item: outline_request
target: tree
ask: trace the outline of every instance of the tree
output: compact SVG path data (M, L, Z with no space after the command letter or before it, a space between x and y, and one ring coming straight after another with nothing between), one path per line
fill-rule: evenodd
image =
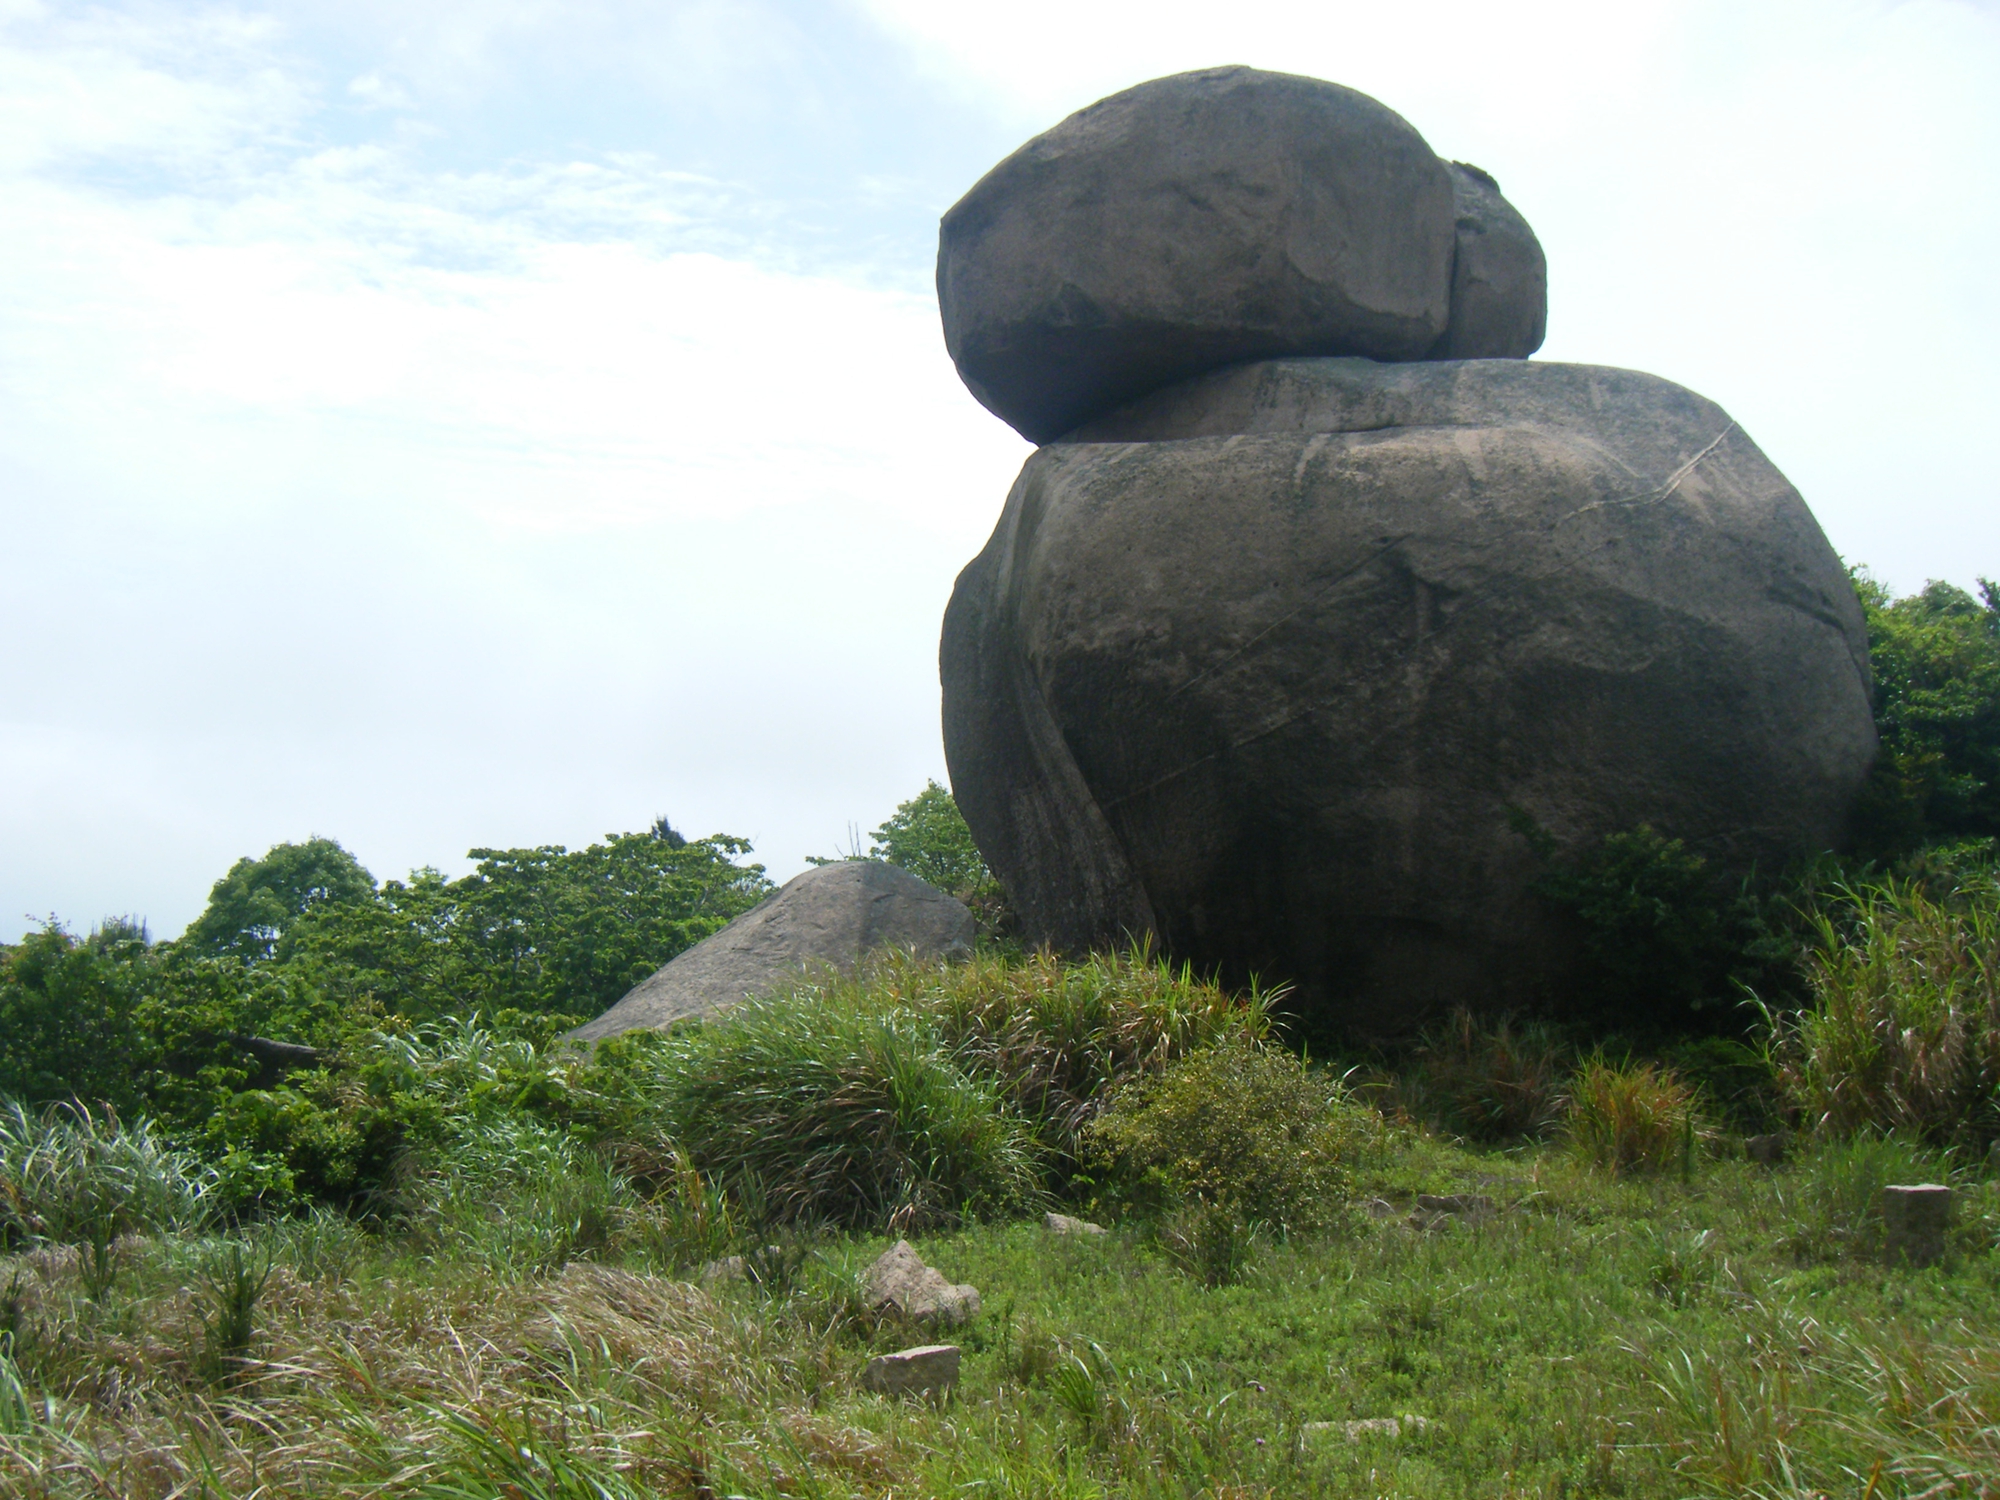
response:
M950 793L932 779L917 796L899 805L894 814L872 833L869 857L895 864L942 890L962 897L990 885L993 879Z
M559 845L507 850L474 849L477 869L455 882L430 869L415 872L407 883L391 881L371 900L326 905L306 913L275 947L276 960L353 1003L412 1019L512 1010L588 1017L601 1012L654 969L754 905L771 889L760 865L733 862L751 849L746 841L724 835L695 840L653 832L607 835L606 842L571 852Z
M142 997L152 981L157 962L142 930L124 922L108 923L88 939L76 939L51 919L39 933L30 934L16 947L0 951L0 1092L30 1105L73 1098L130 1112L139 1105L138 1077L149 1055L135 1017Z
M1897 859L1928 846L2000 838L2000 601L1993 583L1981 579L1981 600L1947 583L1932 581L1921 592L1895 600L1885 587L1857 569L1854 580L1867 620L1881 751L1855 815L1858 852L1872 858Z
M181 938L183 947L213 955L230 954L251 963L268 958L296 920L318 907L369 899L376 893L373 877L336 841L315 836L301 844L280 843L259 859L242 858L213 886L207 907Z

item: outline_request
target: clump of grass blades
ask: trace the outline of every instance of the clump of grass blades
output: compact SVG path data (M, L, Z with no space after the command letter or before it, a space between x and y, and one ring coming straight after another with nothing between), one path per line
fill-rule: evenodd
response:
M700 1171L738 1190L753 1190L768 1223L817 1221L909 1229L1022 1206L1039 1195L1033 1137L993 1084L961 1068L930 1019L904 1009L857 1007L847 997L808 991L744 1004L715 1024L672 1032L652 1055L654 1103L662 1135L682 1145Z
M1815 916L1820 944L1807 963L1811 1002L1796 1014L1766 1013L1769 1043L1785 1099L1807 1130L1838 1137L1871 1130L1907 1132L1937 1144L1979 1145L2000 1135L2000 893L1988 882L1935 900L1919 886L1892 881L1845 889L1832 907Z
M205 1379L219 1385L234 1382L243 1371L257 1333L257 1307L273 1274L274 1260L268 1248L253 1247L240 1238L233 1237L205 1249L197 1261L197 1284L207 1306L203 1319L203 1345L200 1368Z
M1588 1161L1619 1174L1691 1167L1695 1151L1705 1133L1701 1120L1699 1095L1671 1070L1650 1062L1618 1064L1597 1053L1584 1061L1570 1081L1562 1119L1572 1147Z
M1397 1082L1393 1097L1408 1113L1478 1141L1541 1136L1561 1116L1563 1083L1571 1052L1560 1031L1547 1023L1504 1016L1486 1019L1461 1006L1441 1025L1426 1032L1416 1044L1414 1068Z
M17 1101L0 1099L0 1249L17 1244L81 1246L89 1295L102 1298L116 1277L119 1239L131 1233L188 1231L200 1227L211 1215L215 1174L195 1156L164 1141L148 1120L125 1126L107 1107L101 1114L81 1104L55 1104L33 1115Z
M960 962L926 961L888 952L850 979L825 986L826 997L862 1008L904 1008L926 1019L966 1071L991 1080L1052 1152L1073 1157L1086 1127L1118 1085L1138 1075L1157 1073L1183 1056L1226 1040L1261 1041L1270 1033L1272 1007L1283 993L1256 989L1234 997L1184 964L1176 968L1140 945L1122 953L1095 954L1077 963L1044 951L1020 959L987 952Z

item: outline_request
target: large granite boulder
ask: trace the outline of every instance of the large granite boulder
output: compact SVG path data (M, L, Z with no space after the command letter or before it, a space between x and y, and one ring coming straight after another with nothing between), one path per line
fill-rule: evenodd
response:
M969 954L976 935L976 924L966 905L898 867L874 860L855 860L814 868L794 878L762 903L663 966L596 1019L567 1034L572 1040L591 1041L631 1029L663 1027L679 1019L712 1015L746 998L771 993L819 965L848 970L867 952L894 946L928 957Z
M1394 1033L1451 1004L1533 1004L1562 982L1574 945L1531 895L1541 865L1519 822L1524 813L1570 852L1647 821L1734 871L1834 845L1875 750L1864 625L1847 576L1798 494L1721 408L1664 380L1623 370L1496 360L1382 364L1357 359L1292 359L1233 367L1151 394L1031 456L984 551L958 578L941 646L945 743L958 804L1032 940L1075 951L1152 932L1172 954L1225 973L1293 979L1317 1015L1365 1033Z
M1228 66L1181 74L1129 88L1071 116L996 165L943 217L936 279L947 347L972 394L1031 440L1040 444L1151 389L1228 364L1282 354L1361 355L1383 360L1421 360L1446 343L1453 357L1522 357L1538 346L1545 317L1545 270L1531 231L1482 172L1449 169L1402 117L1362 93L1315 79Z

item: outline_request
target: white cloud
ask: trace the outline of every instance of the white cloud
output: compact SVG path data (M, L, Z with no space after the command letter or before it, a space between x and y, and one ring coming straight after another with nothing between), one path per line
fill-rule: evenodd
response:
M312 101L275 46L196 86L155 60L167 43L144 31L58 40L0 55L0 76L82 104L43 116L36 146L3 166L13 230L0 244L0 522L40 570L0 603L0 630L41 681L0 715L0 918L57 908L83 922L116 907L175 930L234 856L317 830L346 839L382 874L452 859L473 843L581 841L667 811L685 828L751 833L780 871L881 815L942 768L936 732L935 630L953 572L981 543L1026 446L977 409L951 376L929 298L790 270L756 243L770 212L723 185L634 156L426 173L395 143L272 151L259 112L270 98ZM74 165L144 156L172 169L137 192Z

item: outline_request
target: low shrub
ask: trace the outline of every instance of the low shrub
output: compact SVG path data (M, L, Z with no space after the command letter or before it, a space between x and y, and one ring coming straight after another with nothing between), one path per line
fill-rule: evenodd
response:
M1570 1049L1561 1031L1548 1023L1505 1016L1486 1020L1461 1006L1445 1023L1425 1033L1417 1044L1412 1064L1396 1087L1397 1102L1408 1112L1468 1138L1487 1142L1542 1135L1560 1116Z
M124 1125L112 1111L97 1112L80 1105L56 1104L33 1114L15 1100L0 1100L0 1244L106 1245L129 1232L181 1232L199 1227L211 1216L215 1174L192 1154L167 1142L149 1120Z
M965 1069L992 1081L1036 1133L1058 1177L1075 1165L1084 1130L1120 1084L1159 1071L1194 1051L1227 1039L1258 1042L1270 1034L1273 994L1234 995L1137 947L1072 963L1043 951L1020 960L991 952L950 964L889 953L834 992L854 1005L904 1007L926 1018Z
M1086 1133L1120 1189L1141 1203L1219 1211L1238 1225L1266 1225L1276 1232L1324 1230L1344 1217L1355 1161L1376 1141L1380 1129L1375 1113L1353 1101L1339 1082L1288 1052L1238 1041L1195 1051L1158 1075L1127 1084Z
M1586 1059L1570 1080L1563 1115L1564 1128L1574 1149L1588 1161L1620 1174L1689 1167L1703 1133L1698 1094L1670 1069L1653 1062L1614 1063L1600 1053Z
M717 1024L689 1027L637 1045L650 1107L632 1123L648 1125L650 1139L678 1141L698 1169L739 1194L752 1188L772 1223L818 1220L844 1225L883 1225L900 1230L1002 1211L1032 1201L1039 1193L1033 1137L994 1084L960 1067L934 1024L909 1010L858 1007L838 997L808 991L740 1006Z
M1904 1132L1938 1145L1980 1146L2000 1135L2000 891L1988 880L1936 898L1917 886L1892 880L1847 888L1817 919L1820 943L1808 961L1809 1003L1796 1012L1765 1011L1769 1045L1785 1100L1805 1130L1838 1138L1865 1132Z

